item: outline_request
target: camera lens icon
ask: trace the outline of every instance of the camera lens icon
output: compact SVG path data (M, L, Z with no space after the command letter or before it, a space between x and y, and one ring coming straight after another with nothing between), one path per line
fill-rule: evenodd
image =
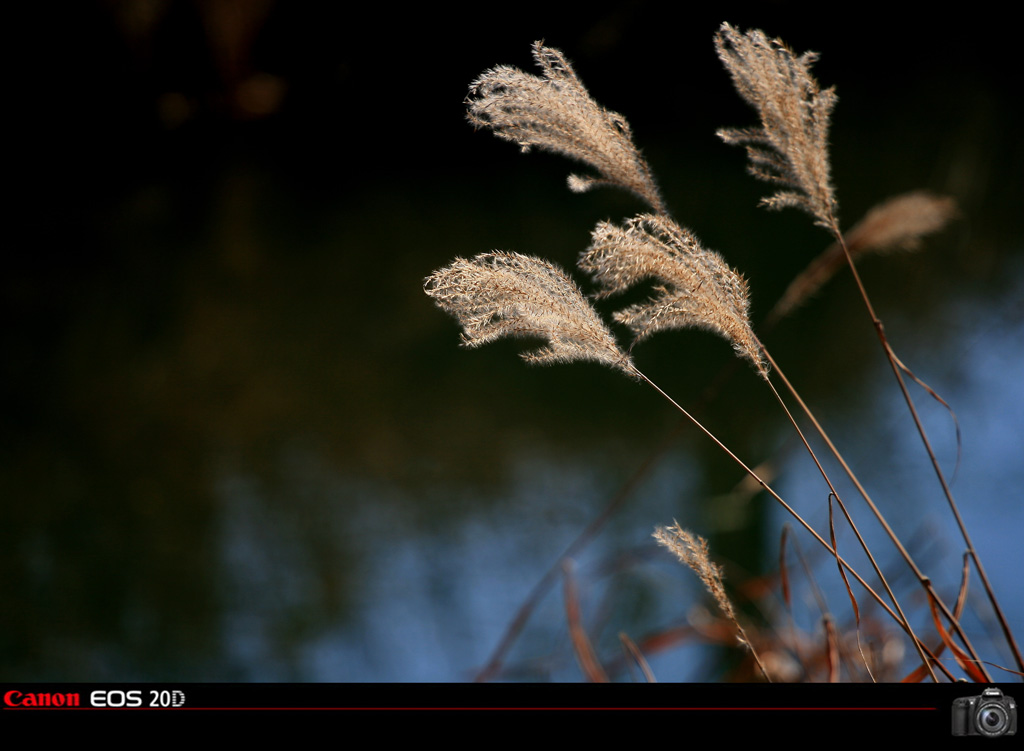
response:
M991 735L1001 735L1009 725L1009 719L1005 710L1001 705L990 705L982 708L978 713L978 723L979 729L986 734Z

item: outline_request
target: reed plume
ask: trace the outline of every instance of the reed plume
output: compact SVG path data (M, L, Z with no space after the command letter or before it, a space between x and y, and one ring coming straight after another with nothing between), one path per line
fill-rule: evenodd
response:
M523 353L522 357L530 363L551 363L584 360L599 362L634 376L636 371L629 357L619 349L613 336L575 283L559 268L543 260L515 253L497 251L478 255L470 260L459 258L448 266L436 271L425 280L424 289L440 308L454 315L463 327L462 341L465 346L475 347L506 336L547 339L548 344L540 349Z
M873 207L845 236L846 245L852 257L871 254L883 254L898 250L912 251L919 249L923 238L944 228L957 214L956 203L951 197L934 195L927 191L912 191L889 199ZM792 312L824 285L846 262L842 248L837 241L831 245L808 265L789 285L766 319L766 325L770 325Z
M735 628L739 642L749 649L765 678L771 682L767 672L751 642L747 636L725 591L723 580L722 568L711 560L707 540L682 528L677 521L670 527L656 526L653 536L659 544L671 551L680 561L694 571L725 616Z
M861 253L883 253L896 250L918 250L924 237L940 230L958 214L954 199L922 190L914 191L891 198L873 207L845 236L847 247L854 256Z
M669 550L684 564L696 573L723 613L733 623L737 622L735 611L725 591L721 567L711 561L707 540L680 527L677 521L670 527L657 526L653 535L658 543Z
M837 226L835 197L831 183L828 150L828 134L831 112L837 99L833 88L821 90L809 70L817 57L817 53L807 52L797 57L780 39L769 40L759 29L742 33L725 23L714 38L719 57L729 72L739 95L759 112L762 128L720 129L717 133L727 144L746 144L750 171L754 176L783 188L761 201L769 208L797 207L809 212L819 225L831 231Z
M614 318L632 329L638 342L659 331L682 328L700 328L719 334L729 341L739 355L751 361L763 377L767 378L768 368L749 321L749 291L747 281L729 266L719 254L704 248L693 234L666 217L647 214L628 220L623 228L608 222L600 222L592 233L592 243L580 257L579 264L602 288L601 297L616 293L646 279L654 279L661 283L650 300L624 308L614 314Z
M469 120L474 126L490 128L499 137L518 144L524 152L535 146L585 163L597 170L601 177L570 175L568 182L573 192L584 192L597 185L613 185L634 193L659 213L664 212L664 204L650 169L633 142L630 126L623 116L602 107L594 101L561 51L534 42L533 56L544 77L533 76L511 66L498 66L483 73L471 86L467 102Z

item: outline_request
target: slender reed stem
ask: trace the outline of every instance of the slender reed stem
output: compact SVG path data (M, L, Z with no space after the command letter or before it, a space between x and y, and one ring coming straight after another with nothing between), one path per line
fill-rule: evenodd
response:
M980 558L974 546L932 447L905 382L897 359L885 334L883 324L876 314L835 218L831 217L831 231L842 248L861 297L898 383L920 437L966 545L967 551L974 563L1007 642L1013 654L1019 670L1024 671L1024 659L992 588Z
M799 436L805 448L810 455L856 537L890 598L904 625L904 629L911 638L923 664L928 667L929 672L934 682L939 682L923 649L922 643L914 632L886 578L829 477L782 397L770 380L766 380L769 386L789 420Z
M780 378L829 449L833 456L840 464L890 539L921 585L936 603L980 669L985 672L979 656L959 622L958 618L953 614L935 589L930 579L923 573L851 468L807 404L803 400L785 374L765 349L765 356L771 365L774 373Z
M767 492L837 560L839 564L849 572L890 616L918 643L916 637L910 632L905 620L896 614L850 564L845 561L827 541L823 538L753 470L740 459L712 433L649 378L635 367L631 366L631 372L650 386L693 423L733 460ZM934 655L931 659L926 659L926 664L935 661Z

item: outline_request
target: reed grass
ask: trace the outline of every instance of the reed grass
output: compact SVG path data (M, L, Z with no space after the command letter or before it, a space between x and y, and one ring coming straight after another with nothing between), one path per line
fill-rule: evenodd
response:
M876 681L879 662L864 645L862 631L878 629L862 619L860 597L871 599L909 641L919 661L904 680L991 680L991 675L961 623L968 566L953 607L946 602L865 489L816 416L756 334L750 320L750 289L745 278L670 215L648 164L635 144L626 118L595 103L564 54L537 41L532 48L540 77L503 65L485 72L472 84L467 102L469 122L519 146L559 153L592 168L597 174L569 176L569 187L578 193L604 185L630 191L651 209L621 223L599 222L577 264L598 287L597 297L610 297L649 280L656 285L650 299L621 308L612 317L632 333L631 346L623 348L569 274L541 259L501 250L457 260L426 278L424 292L461 323L463 344L472 348L505 336L544 340L545 346L522 355L530 363L599 362L651 387L731 459L757 487L780 505L835 563L852 606L854 651L848 649L832 615L823 610L822 623L829 636L824 654L829 680L844 675ZM758 126L719 130L721 140L746 147L750 172L774 188L761 202L768 209L799 208L830 235L833 244L796 279L769 315L768 325L774 325L847 265L966 545L965 559L980 578L1018 671L1024 674L1024 662L919 419L905 379L919 381L894 352L856 269L855 256L914 247L957 215L952 199L917 191L882 202L845 234L841 231L828 151L829 125L837 97L833 88L822 89L811 72L816 53L798 54L758 30L743 32L723 23L713 44L738 93L758 113ZM762 471L749 465L635 365L633 348L660 331L699 328L723 337L766 385L826 484L828 503L828 530L818 531L772 488ZM880 525L924 594L934 630L915 630L887 575L781 392L786 392L862 497L870 519ZM706 540L677 526L656 528L655 538L697 574L765 680L787 677L777 666L779 649L765 628L743 623L724 588L722 570L711 561ZM572 636L583 671L593 681L607 676L580 623L575 585L566 579L566 598ZM838 551L834 507L853 533L871 568L871 583ZM642 646L625 637L633 659L644 665ZM786 566L779 568L784 591L789 591ZM482 676L491 676L498 663L494 659ZM580 538L586 541L600 525L593 525Z

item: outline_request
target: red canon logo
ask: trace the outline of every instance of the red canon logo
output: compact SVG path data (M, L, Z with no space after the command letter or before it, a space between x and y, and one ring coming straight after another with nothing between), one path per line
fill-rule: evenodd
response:
M80 707L80 694L76 693L25 693L15 690L9 690L4 695L4 705L10 707L29 707L33 708L44 707Z

